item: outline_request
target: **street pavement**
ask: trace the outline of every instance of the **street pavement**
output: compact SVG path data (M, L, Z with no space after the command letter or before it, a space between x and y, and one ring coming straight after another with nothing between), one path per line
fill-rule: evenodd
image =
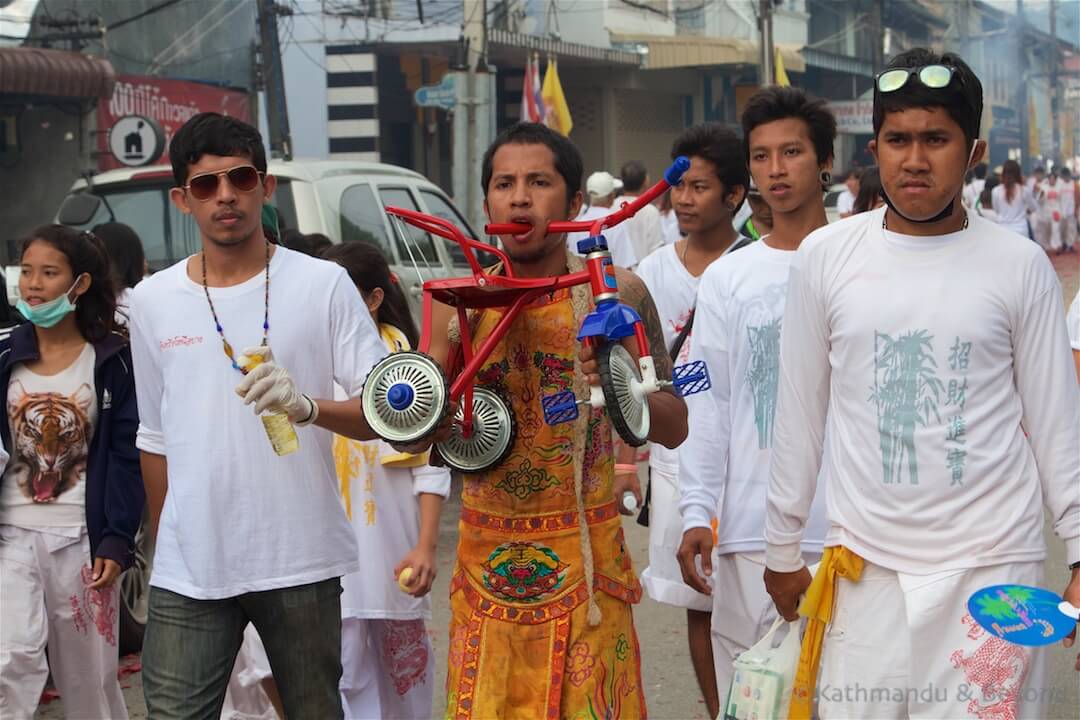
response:
M685 611L652 601L645 596L633 614L642 649L643 679L650 717L659 720L708 720L691 668L685 633ZM447 598L456 541L460 485L455 483L455 493L443 511L438 552L439 574L432 592L434 611L429 629L436 654L435 717L442 717L445 709L444 687L448 641L449 608ZM1048 687L1053 701L1048 708L1047 720L1070 720L1076 718L1080 700L1080 676L1072 669L1078 648L1067 651L1058 644L1050 649ZM1058 592L1063 591L1068 578L1063 545L1053 534L1048 520L1045 527L1048 550L1045 586ZM1069 254L1054 258L1054 265L1062 282L1064 299L1067 305L1080 289L1080 255ZM647 562L648 530L625 518L624 525L627 542L639 574ZM141 690L141 675L137 673L121 679L132 720L147 718ZM53 700L39 709L36 718L59 720L64 717L61 700Z

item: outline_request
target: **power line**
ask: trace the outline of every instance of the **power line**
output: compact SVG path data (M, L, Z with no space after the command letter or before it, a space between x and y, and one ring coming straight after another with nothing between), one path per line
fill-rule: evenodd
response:
M118 21L110 25L106 24L97 31L91 32L58 33L35 36L29 36L22 38L16 36L0 35L4 39L22 40L26 42L43 42L89 40L100 39L105 36L107 32L117 29L154 14L185 1L186 0L162 0L164 1L143 11Z
M164 0L164 1L144 11L119 21L110 26L106 25L106 30L114 30L141 19L184 1L185 0Z

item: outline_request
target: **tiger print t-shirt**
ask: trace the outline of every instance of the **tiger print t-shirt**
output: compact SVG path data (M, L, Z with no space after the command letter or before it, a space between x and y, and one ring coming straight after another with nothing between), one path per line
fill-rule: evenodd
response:
M76 527L85 525L85 479L88 451L98 413L94 381L95 350L91 344L87 344L74 363L59 373L48 376L38 375L20 364L13 370L8 388L7 410L12 441L11 458L0 486L0 524L35 527Z

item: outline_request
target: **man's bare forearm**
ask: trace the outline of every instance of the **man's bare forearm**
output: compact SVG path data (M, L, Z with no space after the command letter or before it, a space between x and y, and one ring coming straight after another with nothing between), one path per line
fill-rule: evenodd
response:
M348 438L363 441L378 439L377 434L372 430L364 416L360 399L354 398L346 401L314 400L318 407L318 416L313 425L317 426Z
M648 395L650 414L650 430L648 439L670 449L674 449L684 442L688 434L688 415L685 401L679 396L665 389Z
M166 456L140 451L140 464L150 522L149 530L151 537L156 539L161 514L167 491L168 482L167 477L167 461Z

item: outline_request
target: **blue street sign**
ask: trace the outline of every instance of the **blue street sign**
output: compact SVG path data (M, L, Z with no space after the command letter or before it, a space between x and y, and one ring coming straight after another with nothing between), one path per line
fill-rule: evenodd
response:
M452 109L456 104L456 94L454 78L450 75L446 75L438 85L426 86L417 89L414 94L414 102L421 107L435 107L447 110Z

